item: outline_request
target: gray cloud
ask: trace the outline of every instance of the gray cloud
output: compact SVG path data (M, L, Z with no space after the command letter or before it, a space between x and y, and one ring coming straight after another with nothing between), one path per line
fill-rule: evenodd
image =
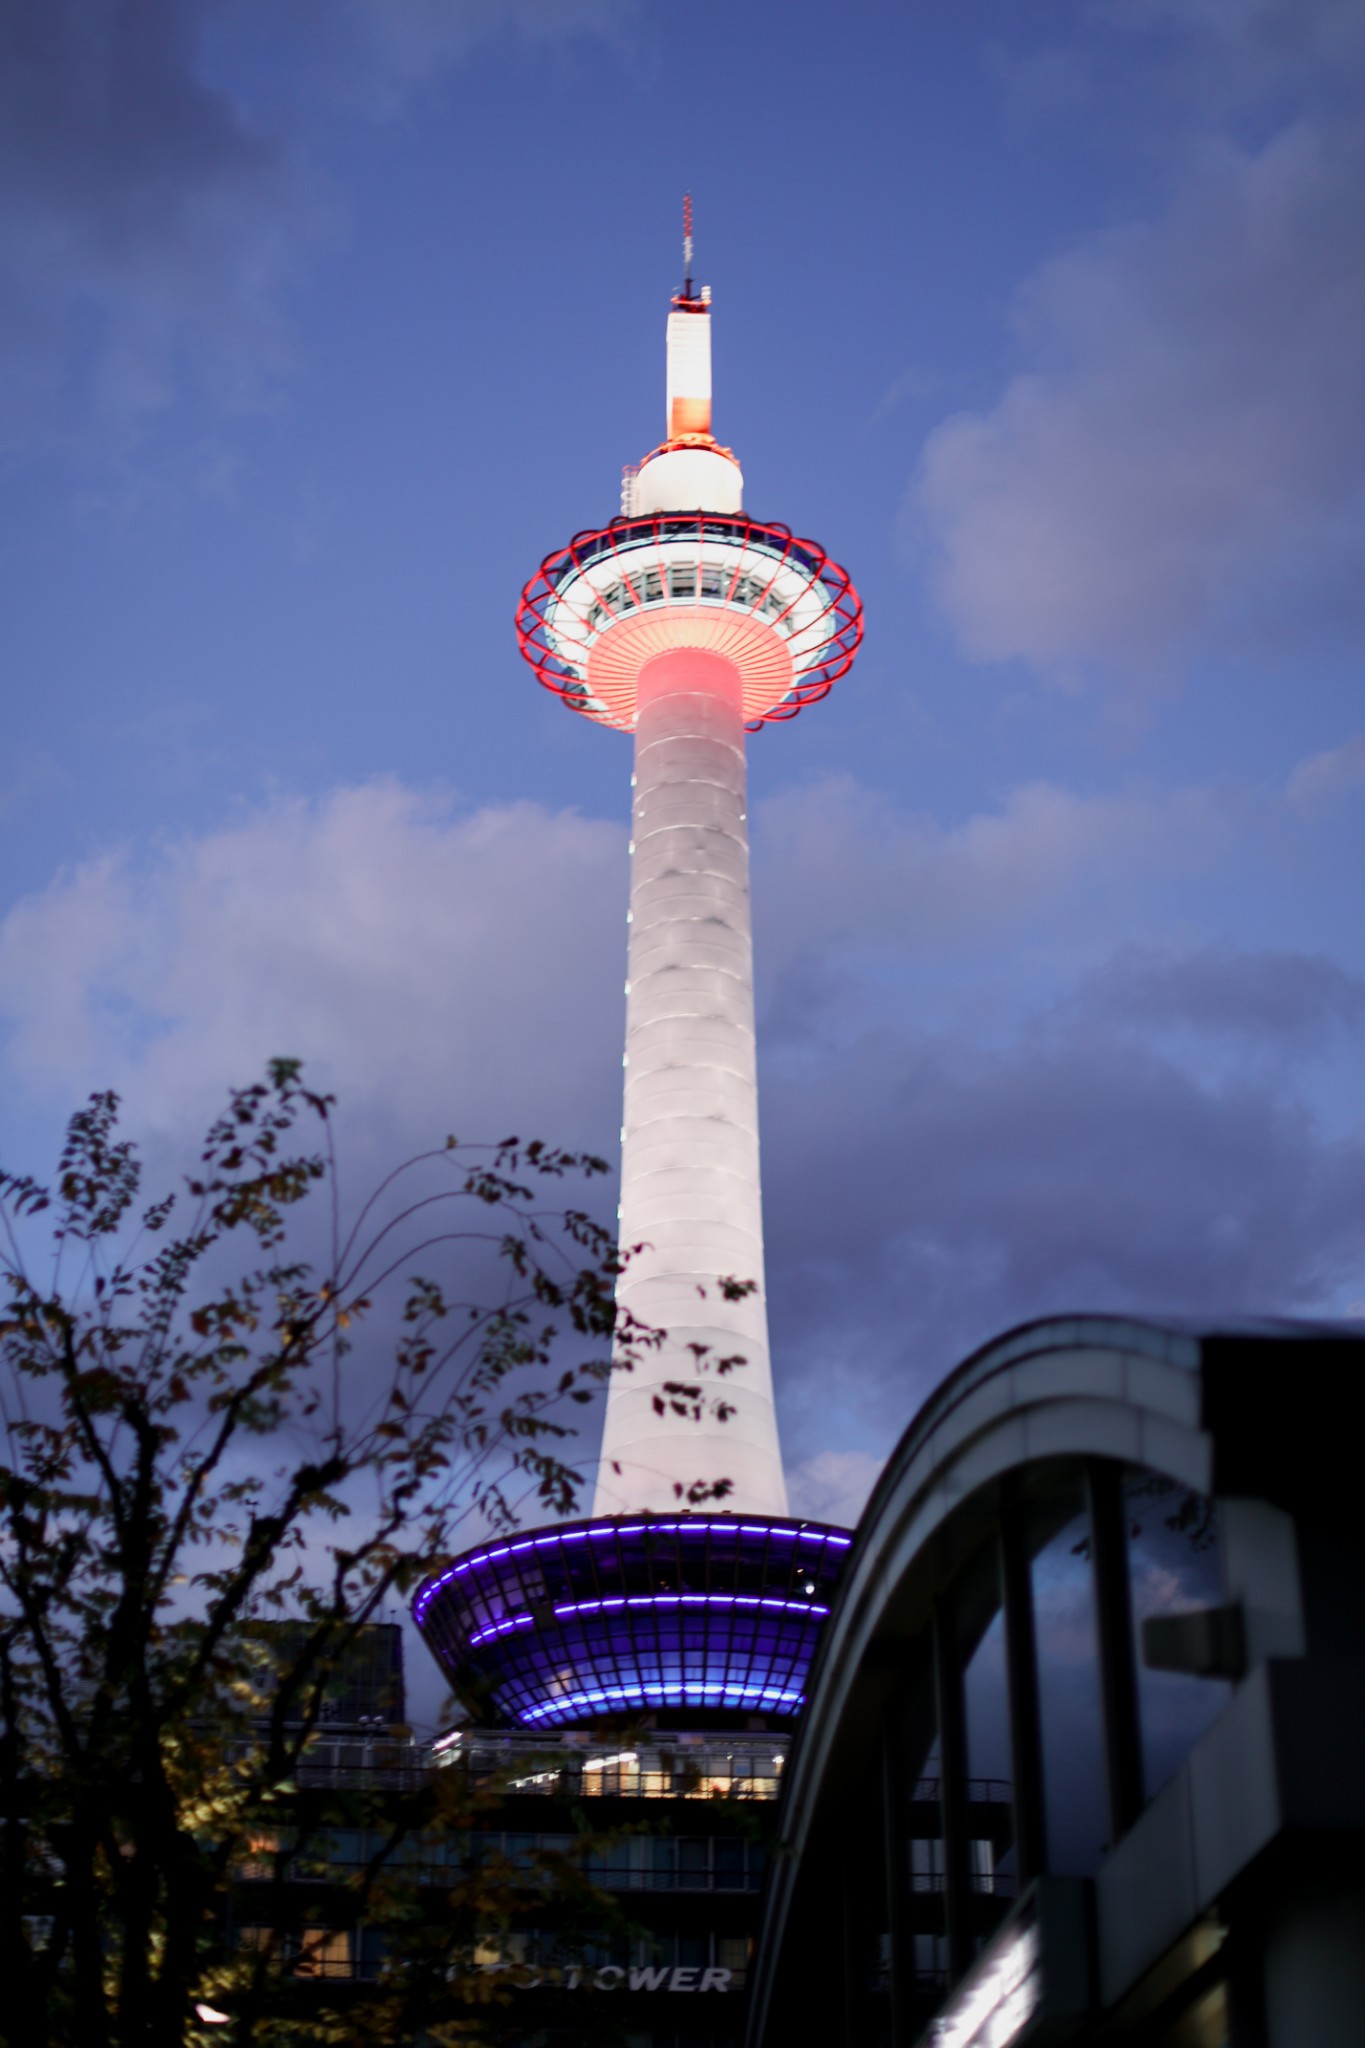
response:
M786 973L831 950L870 953L913 946L959 954L1037 917L1065 915L1112 931L1116 893L1127 879L1194 873L1215 866L1238 842L1251 801L1236 791L1194 785L1157 792L1137 788L1084 795L1042 781L1018 786L994 810L978 812L951 826L911 811L846 777L805 784L764 800L759 809L756 864L760 968L769 975Z
M339 38L331 74L349 98L363 96L372 111L388 112L405 92L463 58L472 48L501 34L510 34L534 49L585 35L611 39L622 36L638 13L636 0L402 0L341 0L341 5L326 8L325 34Z
M1175 1029L1241 1039L1282 1050L1285 1046L1321 1044L1365 1022L1365 983L1323 955L1213 949L1176 953L1141 947L1125 947L1080 985L1077 1000L1081 1012L1094 1020L1132 1031Z
M794 1514L848 1527L855 1525L881 1470L885 1459L862 1451L823 1450L787 1469L790 1510Z
M219 0L0 0L0 453L13 457L52 449L109 460L128 451L154 417L198 389L222 408L268 403L294 359L284 283L332 226L339 203L302 152L303 109L321 95L357 114L387 115L412 92L497 34L513 34L532 45L616 32L633 11L629 0L347 0L283 10L252 0L228 7Z
M1358 1286L1365 1266L1365 1147L1358 1137L1325 1137L1282 1080L1199 1080L1174 1058L1079 1024L1049 1039L1025 1029L1005 1048L884 1032L800 1074L781 1070L765 1075L764 1156L774 1347L791 1450L799 1461L827 1443L830 1414L842 1416L846 1443L876 1444L901 1425L950 1365L996 1330L1040 1313L1087 1308L1307 1312Z
M1201 643L1299 645L1325 631L1365 640L1365 354L1365 164L1357 104L1340 108L1323 57L1309 103L1267 139L1241 143L1216 126L1180 143L1177 188L1159 217L1101 234L1041 268L1022 291L1014 318L1022 366L992 408L949 418L928 438L909 499L910 534L926 555L932 588L966 652L980 659L1022 658L1047 677L1073 684L1094 673L1163 680ZM1278 34L1281 10L1236 10L1238 17L1262 13Z
M0 14L0 324L7 337L0 359L0 446L15 452L62 435L122 438L179 394L186 344L192 344L197 373L219 398L238 403L259 396L260 382L285 364L289 346L274 304L285 233L303 205L302 187L280 145L202 74L198 53L204 9L178 0L112 0L95 8L75 0L49 0L42 7L8 6Z
M1151 947L1111 954L1113 878L1170 875L1208 859L1207 803L1031 796L951 832L843 793L795 792L758 824L763 1130L772 1324L788 1453L807 1513L850 1514L883 1449L933 1383L975 1343L1022 1317L1071 1307L1309 1310L1364 1291L1365 1151L1358 1137L1319 1128L1289 1070L1361 1020L1362 985L1327 959ZM235 1080L284 1050L342 1095L342 1151L349 1191L421 1141L529 1131L610 1152L619 1119L626 858L621 830L528 803L467 811L379 782L313 803L279 802L214 833L78 868L14 909L0 930L1 1088L27 1158L9 1145L7 1164L41 1165L55 1118L94 1085L117 1085L163 1172ZM947 951L959 1000L950 1028L924 1020ZM1055 922L1083 886L1097 903L1059 950ZM1037 947L1052 961L1044 988L1029 988L1019 962ZM1193 1029L1233 1053L1195 1060L1187 1046ZM1235 841L1235 822L1216 807L1216 849ZM999 1001L972 1000L984 960ZM894 878L882 894L871 878L880 857Z
M1336 748L1322 751L1298 764L1291 774L1286 793L1290 807L1306 818L1316 818L1328 812L1353 791L1365 786L1365 732L1350 737Z

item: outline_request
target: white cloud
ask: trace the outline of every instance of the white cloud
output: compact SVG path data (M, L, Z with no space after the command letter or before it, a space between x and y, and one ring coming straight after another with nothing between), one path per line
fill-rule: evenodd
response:
M635 0L398 0L344 0L333 12L332 28L335 33L338 15L353 35L349 85L352 93L364 91L372 107L384 110L401 94L465 57L472 49L501 35L510 35L533 47L562 43L581 36L611 38L621 35L638 12Z
M455 1122L465 1136L502 1137L505 1127L605 1147L616 1127L626 871L624 840L616 828L522 803L462 813L387 781L337 792L321 803L281 802L211 835L169 843L147 860L109 857L73 871L15 907L0 930L0 1010L10 1027L6 1066L25 1090L66 1106L94 1086L118 1086L135 1128L194 1129L229 1082L249 1079L276 1053L303 1056L314 1078L401 1145L441 1136Z
M760 970L770 978L817 949L928 949L961 953L1020 928L1093 906L1093 921L1112 933L1116 890L1209 868L1236 845L1249 800L1236 791L1194 785L1165 791L1140 789L1081 794L1043 781L1020 785L996 807L946 827L929 815L909 812L849 777L831 778L787 790L761 803L756 841Z
M616 1127L627 860L618 828L525 803L462 811L390 780L307 801L282 799L210 834L169 841L149 853L104 854L16 905L0 928L0 1015L9 1027L4 1069L28 1095L65 1107L94 1086L118 1086L139 1123L176 1127L275 1053L298 1054L350 1104L415 1140L448 1116L485 1125L519 1119L552 1136L604 1143ZM1101 933L1110 931L1115 889L1153 875L1188 873L1217 860L1236 835L1236 803L1210 790L1080 796L1050 785L1026 785L996 809L947 828L844 779L787 791L764 804L758 831L759 964L769 990L802 965L883 958L908 965L929 951L993 950L1004 936L1042 928L1084 896Z
M855 1527L885 1461L866 1452L827 1450L815 1454L788 1470L789 1505L793 1514L845 1527Z
M1116 889L1187 874L1238 841L1238 808L1207 791L1091 797L1035 786L951 830L836 783L772 799L758 822L760 960L770 991L761 1037L770 1298L793 1498L803 1512L853 1520L882 1446L968 1346L1024 1315L1079 1306L1309 1310L1358 1294L1365 1169L1357 1139L1321 1128L1286 1063L1329 1055L1361 1013L1360 985L1327 959L1152 943L1111 960ZM251 1079L271 1054L297 1054L340 1099L347 1190L423 1141L533 1133L611 1153L619 1116L627 858L622 830L529 803L467 810L380 781L312 803L281 800L212 833L78 867L14 908L0 930L1 1082L21 1138L25 1103L66 1111L93 1086L117 1086L160 1179L233 1081ZM930 1000L946 952L968 992L946 1024ZM1087 911L1057 947L1057 918L1086 891ZM818 1016L800 1000L803 961L827 1006ZM1025 969L1034 948L1048 955L1042 992ZM17 1157L12 1131L5 1163L42 1168L47 1156Z
M1100 235L1040 269L1021 296L1016 323L1025 364L991 410L949 418L928 440L910 497L913 531L928 550L932 586L965 651L981 659L1021 658L1052 679L1072 684L1097 671L1148 679L1166 677L1201 640L1273 629L1281 639L1330 626L1360 636L1365 549L1365 154L1353 122L1298 120L1258 148L1206 139L1164 218Z
M1351 736L1336 748L1323 751L1299 763L1290 775L1286 795L1289 806L1306 818L1317 818L1331 810L1346 796L1365 785L1365 732Z

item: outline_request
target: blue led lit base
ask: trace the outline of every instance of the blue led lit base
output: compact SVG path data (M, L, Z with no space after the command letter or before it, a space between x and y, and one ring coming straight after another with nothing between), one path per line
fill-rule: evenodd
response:
M564 1727L644 1714L697 1727L718 1716L793 1717L804 1702L806 1676L853 1538L846 1531L808 1521L699 1514L676 1518L610 1517L518 1535L469 1553L423 1583L413 1603L416 1624L458 1693L485 1724Z

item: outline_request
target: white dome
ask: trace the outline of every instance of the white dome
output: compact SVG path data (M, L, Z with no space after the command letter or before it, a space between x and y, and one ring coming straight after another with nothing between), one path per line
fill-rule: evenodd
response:
M715 449L684 447L653 455L640 469L634 485L634 510L641 516L663 512L710 511L725 514L738 513L742 508L743 477L737 462Z

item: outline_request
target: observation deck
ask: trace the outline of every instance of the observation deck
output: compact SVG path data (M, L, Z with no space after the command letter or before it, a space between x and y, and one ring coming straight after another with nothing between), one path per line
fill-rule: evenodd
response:
M546 558L523 592L516 620L520 648L542 684L559 695L568 707L620 731L636 729L638 673L655 655L684 647L718 655L739 670L746 729L792 718L806 705L821 700L851 666L864 631L861 603L847 573L814 541L797 538L785 524L756 521L743 513L701 511L618 518L605 528L585 530Z

